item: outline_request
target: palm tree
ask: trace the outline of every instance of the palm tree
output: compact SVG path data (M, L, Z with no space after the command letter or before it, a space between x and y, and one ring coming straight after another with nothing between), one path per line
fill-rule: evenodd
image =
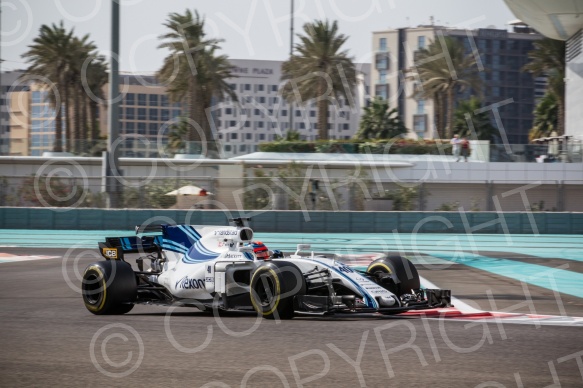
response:
M375 97L365 109L360 122L360 128L355 137L361 139L390 139L407 133L407 129L399 117L396 108L389 109L388 101L382 99L382 97Z
M66 99L66 81L65 77L67 68L67 60L70 50L73 38L73 30L67 32L64 27L62 20L59 25L52 24L52 26L44 25L41 26L39 35L33 40L33 44L28 46L29 50L21 55L30 64L23 75L24 79L29 78L38 80L33 76L40 76L45 77L48 81L44 83L48 86L52 83L56 85L59 96L54 93L50 93L49 101L52 107L55 111L55 140L53 146L53 151L58 152L63 152L62 135L62 125L63 119L61 105Z
M329 97L339 100L342 96L346 101L352 101L357 80L357 74L353 60L346 51L339 51L348 38L343 34L339 34L337 22L330 23L326 20L307 23L303 26L304 35L299 35L300 43L295 45L296 54L282 64L282 80L287 81L283 87L282 94L286 100L305 105L312 99L317 99L318 120L318 136L320 140L328 140L328 131Z
M186 143L186 139L188 138L190 130L190 125L187 119L181 117L179 121L169 126L170 131L168 135L168 142L166 148L167 151L172 154L175 154L185 149Z
M87 88L85 91L89 98L88 102L89 106L90 138L93 147L99 141L99 124L97 121L97 115L99 107L99 100L103 101L105 97L103 91L103 87L108 83L107 65L104 57L99 55L93 55L90 62L88 62L84 76Z
M560 136L564 133L565 109L565 85L564 81L565 75L565 42L548 38L545 38L539 41L534 42L535 50L529 52L528 56L531 61L523 67L523 71L531 72L535 77L547 74L548 79L547 90L555 96L558 109L558 118L557 131Z
M71 44L71 48L67 57L68 61L67 71L66 75L70 89L72 93L73 112L72 116L73 128L71 139L73 146L73 150L77 153L83 153L86 149L87 128L86 126L87 122L86 115L87 110L86 105L86 94L83 87L83 65L96 49L95 45L89 41L89 36L86 35L81 38L74 37Z
M171 31L159 37L164 41L158 48L168 48L172 53L165 58L163 65L157 74L159 79L167 84L167 91L172 101L177 102L187 100L188 106L189 118L203 129L204 137L208 145L207 152L212 153L216 146L211 131L211 126L205 116L207 108L211 106L214 98L221 100L226 93L236 101L236 95L228 86L224 80L232 77L231 71L233 67L228 63L226 55L216 56L216 51L219 47L220 39L204 39L204 19L195 11L194 16L190 10L186 10L185 14L172 13L164 25ZM200 142L204 139L197 130L191 129L188 133L188 142Z
M556 95L547 90L547 92L536 107L534 111L533 127L529 133L529 140L532 141L539 138L551 136L552 132L557 130L559 118L559 106Z
M301 141L301 136L299 132L293 130L289 130L286 134L285 136L281 136L277 135L274 136L274 141L277 142L297 142Z
M198 83L200 90L202 105L202 127L206 138L208 142L207 153L214 157L218 151L217 146L211 125L212 117L208 117L204 118L210 107L218 101L222 101L227 95L233 102L238 103L238 98L235 92L225 80L233 77L232 71L234 67L229 63L227 55L216 55L217 46L214 46L204 50L204 54L199 57L198 70Z
M496 130L496 129L491 123L488 112L474 113L482 107L481 101L477 97L473 96L468 100L464 100L459 103L454 115L454 123L453 128L455 133L461 137L474 138L474 133L477 140L491 140ZM468 122L469 118L471 121L471 126Z
M420 50L416 64L418 74L422 82L421 86L420 97L433 99L445 97L447 105L447 112L443 116L447 117L446 138L451 138L453 132L454 118L454 111L456 100L456 94L470 88L477 93L481 93L481 81L475 68L476 64L475 57L471 54L466 54L464 46L460 41L450 37L446 37L442 40L431 42L427 48ZM446 43L444 48L440 42Z

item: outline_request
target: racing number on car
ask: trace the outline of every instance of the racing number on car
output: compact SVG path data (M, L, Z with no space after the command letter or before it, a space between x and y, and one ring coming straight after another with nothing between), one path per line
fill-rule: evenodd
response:
M113 248L103 248L102 250L104 257L112 259L116 259L118 258L118 254L117 249Z

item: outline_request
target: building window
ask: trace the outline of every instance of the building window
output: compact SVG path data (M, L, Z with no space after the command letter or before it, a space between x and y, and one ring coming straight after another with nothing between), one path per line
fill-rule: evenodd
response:
M380 70L379 73L379 83L382 84L386 84L387 82L386 77L387 73L386 70Z
M125 128L127 133L133 133L135 129L135 125L134 122L126 122Z
M376 68L379 70L387 70L388 68L388 55L383 53L384 54L377 54L376 57Z
M257 84L258 91L264 91L264 86L263 84L259 84L258 86Z
M44 97L42 92L38 91L33 91L32 94L32 102L33 104L38 103L43 103Z
M147 104L147 95L145 94L140 94L142 93L138 94L138 105L142 106L146 106Z
M425 112L425 100L423 99L421 99L417 101L417 114L424 114Z
M285 109L281 111L281 116L285 117L286 115L287 117L287 109L286 111Z
M137 111L138 116L137 119L140 120L146 120L146 109L144 108L138 108Z
M264 126L264 122L262 121L261 121L257 122L258 129L259 128L263 128Z
M146 123L141 123L141 122L137 124L137 133L140 134L145 135L146 133Z
M259 103L264 104L266 102L266 98L264 97L259 97Z
M149 97L149 105L152 106L158 106L159 96L156 94L150 94Z
M161 112L161 120L164 121L168 121L169 119L169 110L167 109L162 109Z
M158 109L149 109L149 120L156 121L158 120Z
M155 123L150 123L149 125L149 129L148 134L152 136L156 136L158 132L158 125Z
M231 120L230 122L229 120L229 127L234 127L236 126L236 122L235 120Z
M234 91L236 90L236 84L232 83L230 84L229 85L230 89Z
M231 139L236 139L238 138L238 134L236 133L231 133L230 136Z
M246 91L250 91L251 89L251 85L249 84L244 84L244 90Z
M310 117L316 117L316 111L312 110L310 112Z
M232 113L232 108L226 108L225 110L225 114L227 115L231 115Z
M252 139L252 134L250 133L246 133L245 135L245 139L250 140Z
M277 92L278 88L278 86L276 85L271 85L271 91L273 92Z
M168 96L166 95L161 95L161 102L160 106L166 107L169 106Z
M426 123L427 125L426 115L422 114L420 115L414 115L414 123L413 128L416 133L421 136L424 136L422 135L426 130Z
M343 129L345 130L349 130L349 125L348 123L344 123L343 125Z
M426 41L425 36L418 36L418 49L421 50L426 48Z
M125 118L131 120L135 119L135 109L133 108L126 108L125 111L126 113Z
M379 41L379 51L387 51L387 39L385 38L380 38Z
M44 109L44 107L39 105L34 105L36 106L32 106L32 113L31 117L34 118L41 118L42 116L42 112Z
M388 94L388 85L376 85L375 88L375 96L377 96L382 98L385 100L387 100Z
M133 93L127 93L125 99L125 104L128 105L135 105L135 94Z
M255 116L259 116L260 114L260 110L258 109L254 109L254 114Z

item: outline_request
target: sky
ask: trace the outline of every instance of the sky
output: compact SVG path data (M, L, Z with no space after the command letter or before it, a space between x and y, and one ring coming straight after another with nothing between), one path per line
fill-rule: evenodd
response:
M160 42L158 37L166 32L164 24L171 12L183 13L187 9L196 10L205 17L208 37L225 39L221 46L223 53L234 59L258 59L285 60L289 56L291 0L121 0L120 70L128 72L153 73L160 67L168 51L157 48ZM502 0L477 1L472 0L295 0L294 21L295 33L301 32L302 25L307 22L320 19L338 20L340 32L350 37L344 46L357 62L372 62L372 32L395 28L412 27L422 24L429 24L432 16L436 24L470 29L488 27L507 28L508 21L516 19ZM63 22L68 29L73 28L79 36L89 34L102 54L109 55L111 0L0 0L1 12L1 46L2 70L24 69L27 65L21 57L38 33L41 25Z

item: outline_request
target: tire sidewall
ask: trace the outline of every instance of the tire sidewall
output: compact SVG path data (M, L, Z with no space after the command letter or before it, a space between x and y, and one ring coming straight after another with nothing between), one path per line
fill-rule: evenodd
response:
M299 268L292 263L284 261L272 261L261 263L252 275L250 286L250 296L253 307L257 312L267 318L275 318L288 319L293 317L294 307L293 301L295 296L305 294L306 287L304 278ZM263 281L265 277L269 278L274 286L273 294L273 298L267 306L261 303L257 290L258 283Z
M420 281L418 273L415 267L407 258L399 256L386 256L386 257L373 261L367 269L367 272L374 273L375 270L380 269L381 271L389 273L395 284L394 289L388 289L392 292L399 296L407 293L411 293L411 289L416 289L420 288Z
M83 299L85 306L91 313L99 315L104 314L122 314L129 311L133 305L130 304L136 300L137 294L137 283L135 274L130 265L122 261L115 261L109 260L94 263L89 265L84 272L83 276L82 291Z

